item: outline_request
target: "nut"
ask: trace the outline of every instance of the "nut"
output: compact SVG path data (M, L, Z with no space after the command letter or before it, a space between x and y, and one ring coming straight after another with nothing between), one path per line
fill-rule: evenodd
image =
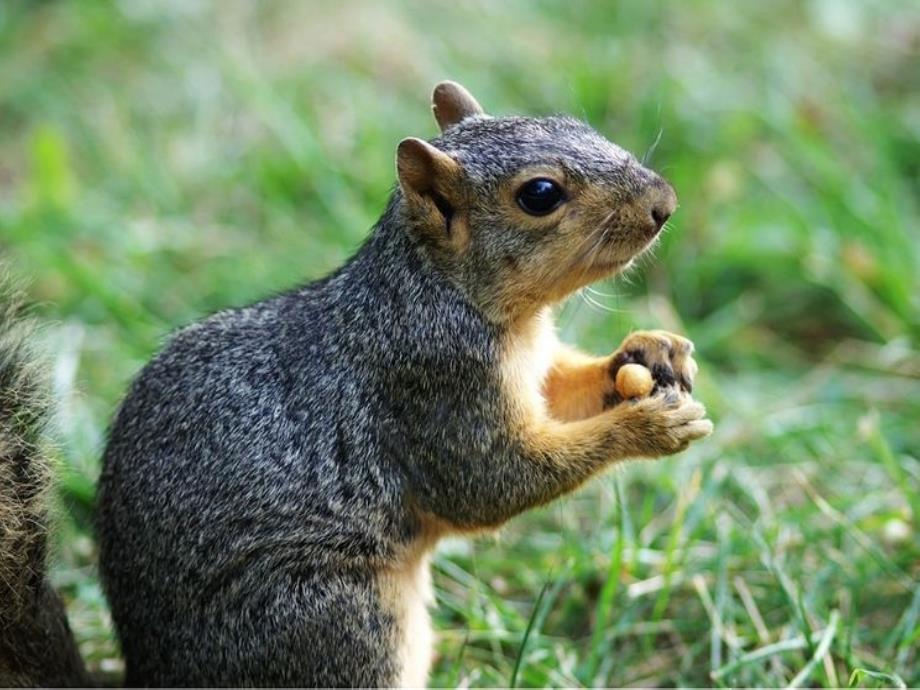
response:
M654 381L650 371L642 365L632 363L622 365L617 372L615 380L615 388L618 394L624 399L645 397L651 392L654 386Z

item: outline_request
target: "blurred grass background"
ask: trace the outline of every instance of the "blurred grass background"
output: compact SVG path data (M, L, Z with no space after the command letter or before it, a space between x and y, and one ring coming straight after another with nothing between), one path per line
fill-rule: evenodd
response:
M495 114L571 112L649 161L677 188L682 205L654 256L627 279L608 282L571 299L559 316L564 339L606 353L633 327L659 326L688 334L697 344L702 371L699 392L718 424L715 436L682 456L609 474L575 496L516 520L494 540L445 542L436 559L438 654L432 685L920 685L920 142L920 11L916 2L840 0L756 2L418 2L414 3L178 0L0 3L0 251L16 273L27 279L54 363L62 511L53 576L66 597L81 648L93 668L117 673L120 661L96 575L91 517L94 484L107 421L130 379L173 329L214 310L255 300L333 269L355 250L382 209L394 181L393 152L401 137L435 135L427 95L440 78L459 79Z

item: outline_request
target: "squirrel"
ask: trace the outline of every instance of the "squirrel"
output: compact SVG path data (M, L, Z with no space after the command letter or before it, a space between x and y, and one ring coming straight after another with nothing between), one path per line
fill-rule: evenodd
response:
M583 122L569 117L489 117L465 87L445 81L434 88L432 109L441 132L435 139L404 138L396 150L397 185L370 236L348 262L329 276L250 306L222 311L179 331L134 380L111 425L98 487L97 523L101 577L125 660L127 685L424 686L432 657L430 554L441 537L493 531L514 516L564 495L619 461L675 454L713 431L703 406L691 397L696 365L690 340L662 331L631 333L611 355L596 358L559 342L553 326L552 306L588 283L621 272L654 243L677 203L670 184ZM1 583L30 604L5 612L0 641L0 683L80 684L85 682L59 602L44 581L43 517L30 519L32 488L47 482L36 424L44 412L21 391L38 387L17 357L19 345L4 338L0 374L1 514L23 513L17 532L3 527L0 573L31 574ZM628 361L649 366L657 384L647 398L623 401L613 388L616 371ZM8 635L10 616L50 640L25 649Z

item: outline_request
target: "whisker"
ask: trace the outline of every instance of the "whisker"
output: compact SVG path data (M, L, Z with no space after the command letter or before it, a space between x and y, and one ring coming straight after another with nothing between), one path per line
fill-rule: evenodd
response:
M655 139L643 157L641 162L644 167L652 156L656 150L661 140L663 132L663 129L660 128Z
M609 313L617 313L621 311L603 304L589 296L585 291L580 291L580 295L585 302L599 310Z
M585 286L585 289L597 296L610 299L617 299L620 297L615 293L609 293L603 292L594 288L590 286Z
M588 252L583 257L581 260L582 267L579 277L579 281L589 272L597 255L603 246L604 242L604 233L601 233Z
M579 281L587 273L591 266L592 262L589 258L598 251L603 244L606 231L604 225L600 225L580 242L570 267L574 268L577 264L581 263L581 270L579 276ZM587 251L581 251L584 246L588 246Z

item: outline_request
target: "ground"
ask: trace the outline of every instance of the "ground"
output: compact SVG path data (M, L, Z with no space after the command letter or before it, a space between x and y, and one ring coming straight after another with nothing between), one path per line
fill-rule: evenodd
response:
M657 250L627 277L583 291L560 311L562 337L597 353L610 352L632 327L664 327L694 339L701 367L698 395L712 411L717 433L678 458L626 466L564 501L513 521L496 539L445 542L435 560L437 650L433 685L920 685L920 208L920 12L914 2L784 1L774 3L664 2L340 3L121 0L86 3L10 1L0 7L0 251L36 302L60 408L54 436L60 459L59 523L52 577L66 598L82 650L93 668L118 672L118 653L96 575L90 512L105 426L131 377L175 327L225 306L242 304L330 271L354 251L381 211L394 180L394 151L402 136L434 136L427 95L440 78L461 80L495 114L573 112L650 163L674 183L681 204Z

